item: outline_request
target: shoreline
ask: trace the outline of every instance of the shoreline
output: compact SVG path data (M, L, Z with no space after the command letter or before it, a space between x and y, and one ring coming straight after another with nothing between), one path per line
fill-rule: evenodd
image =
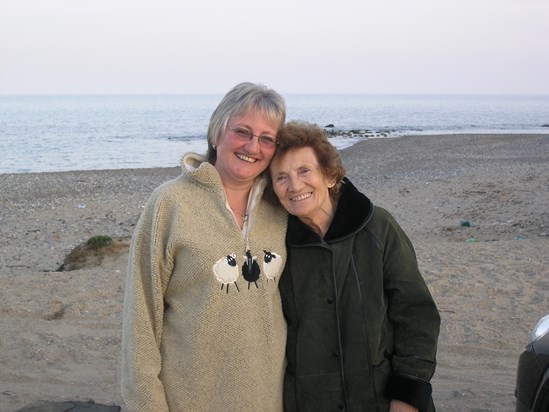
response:
M549 299L549 221L546 216L549 199L549 135L464 134L460 135L420 135L364 140L340 152L350 180L378 205L392 213L413 242L421 269L442 316L437 369L432 382L435 405L441 411L514 411L514 389L517 360L537 320L546 313ZM106 257L99 265L66 272L56 272L64 257L79 243L95 235L130 236L145 201L156 186L180 174L180 167L0 174L0 363L0 411L13 411L38 401L94 401L104 404L122 405L119 387L121 319L126 261L125 252Z
M358 141L340 148L337 144L336 146L340 152L353 148L365 141L376 140L394 140L410 138L427 137L433 137L438 138L456 136L454 137L473 136L482 138L484 136L506 136L511 137L549 135L549 125L540 127L547 127L548 130L523 132L522 131L510 132L503 132L457 133L453 132L441 133L420 133L410 134L381 136L385 133L391 133L386 131L380 131L369 133L371 131L357 130L352 138L349 134L354 131L341 131L341 134L332 135L328 130L329 138L358 139ZM179 168L178 164L173 166L134 167L122 168L77 169L65 170L35 171L27 172L0 172L0 176L13 175L29 175L45 173L71 173L107 171L112 172L127 170L143 171L154 169L162 169Z

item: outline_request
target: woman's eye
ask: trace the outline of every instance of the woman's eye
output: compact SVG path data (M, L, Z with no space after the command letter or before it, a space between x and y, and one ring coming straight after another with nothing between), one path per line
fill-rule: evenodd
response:
M241 137L248 138L250 137L250 133L247 129L237 128L233 130L237 135Z
M265 143L270 144L275 144L276 140L274 137L267 135L262 135L258 138Z

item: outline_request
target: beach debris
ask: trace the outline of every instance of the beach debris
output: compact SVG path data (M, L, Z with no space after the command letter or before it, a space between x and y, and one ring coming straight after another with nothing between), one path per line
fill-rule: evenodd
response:
M471 237L467 239L464 241L467 243L473 243L477 242L477 239L473 237Z
M76 412L117 412L121 410L121 406L115 405L109 406L96 403L93 401L86 402L74 401L59 402L45 401L39 401L30 405L17 410L16 412L69 412L67 411Z
M56 300L51 306L43 317L46 320L58 320L63 318L66 312L67 306L60 301Z
M463 227L474 227L475 225L469 221L467 220L460 220L460 226Z
M523 240L524 238L524 237L520 235L516 235L515 238L515 240Z
M451 396L454 398L459 398L471 396L475 394L472 389L469 388L465 388L467 389L461 391L457 390L455 390L453 391Z
M82 209L86 208L86 205L82 203L80 203L79 205L78 203L78 208Z

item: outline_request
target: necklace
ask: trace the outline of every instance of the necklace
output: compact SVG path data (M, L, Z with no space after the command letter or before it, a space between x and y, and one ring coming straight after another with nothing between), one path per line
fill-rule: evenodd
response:
M233 213L241 217L242 221L245 222L248 220L249 215L247 210L244 211L244 213L239 212L233 208L230 209L234 212Z

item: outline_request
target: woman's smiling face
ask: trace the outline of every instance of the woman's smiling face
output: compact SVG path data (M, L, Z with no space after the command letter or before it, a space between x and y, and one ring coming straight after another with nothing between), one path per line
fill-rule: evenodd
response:
M272 147L266 147L260 144L257 136L264 135L276 137L277 129L264 114L254 111L249 111L246 115L229 119L228 124L218 142L217 149L217 158L215 167L220 175L224 185L240 185L243 183L253 183L254 179L262 173L268 166L274 154L276 146ZM241 141L232 129L241 128L247 129L254 135L250 140Z
M331 222L334 211L334 205L328 189L334 186L334 181L326 177L319 165L314 150L310 147L302 147L296 149L292 149L272 161L270 168L272 179L273 188L280 202L289 213L296 216L305 223L327 228Z

